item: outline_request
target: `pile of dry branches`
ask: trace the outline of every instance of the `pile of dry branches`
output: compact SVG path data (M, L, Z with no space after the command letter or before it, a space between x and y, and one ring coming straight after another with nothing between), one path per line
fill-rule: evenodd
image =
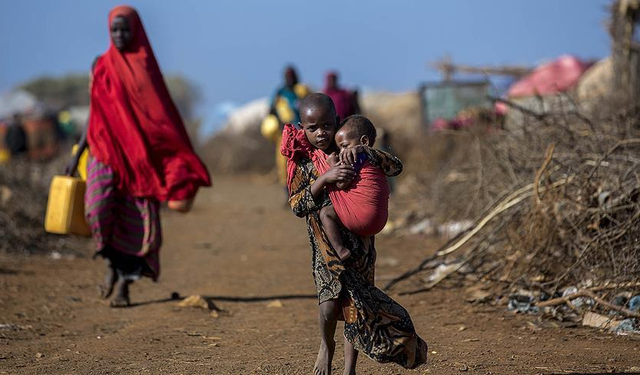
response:
M49 234L44 231L44 219L47 201L49 183L54 174L59 174L64 168L67 159L63 157L45 163L37 163L21 158L14 158L8 164L0 166L0 253L19 254L29 255L34 254L51 254L78 255L82 253L86 240L79 238Z
M440 176L459 174L458 183L431 176L432 185L422 181L425 188L442 192L439 201L446 205L435 206L437 211L446 211L448 202L467 201L467 213L478 217L472 227L449 241L434 255L427 258L417 267L391 281L387 288L409 278L422 284L418 289L406 293L428 290L445 279L450 282L482 282L498 296L521 290L532 290L551 299L571 285L582 289L616 285L634 289L637 295L640 273L640 128L637 113L625 112L593 120L574 110L551 114L527 113L525 126L467 136L474 143L464 151L475 150L476 157L466 157L467 164L451 166L446 170L438 172ZM447 184L453 184L454 189L448 189Z

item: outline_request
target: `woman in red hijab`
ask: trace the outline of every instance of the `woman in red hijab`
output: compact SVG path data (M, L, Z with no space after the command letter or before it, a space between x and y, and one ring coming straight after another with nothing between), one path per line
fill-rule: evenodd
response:
M116 294L110 303L112 307L129 306L129 284L143 276L148 276L156 280L159 275L159 251L162 239L159 215L159 202L166 201L170 209L187 212L199 187L212 185L205 166L194 152L179 113L168 92L140 18L134 8L119 5L109 13L110 47L94 64L91 91L90 116L86 139L90 152L85 200L85 214L97 246L98 254L107 259L109 271L100 293L107 299L116 288ZM75 172L75 158L69 172Z

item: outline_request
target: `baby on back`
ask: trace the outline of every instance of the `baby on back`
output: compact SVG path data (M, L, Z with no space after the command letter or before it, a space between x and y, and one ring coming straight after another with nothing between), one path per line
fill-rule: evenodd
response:
M335 142L339 150L355 149L359 151L353 167L357 174L353 181L338 183L327 188L333 206L324 206L320 212L320 217L328 238L340 258L344 260L350 256L350 251L343 246L339 228L340 223L353 232L364 237L372 236L380 232L386 224L388 217L388 203L390 192L386 177L381 169L371 163L368 149L374 145L376 138L376 129L369 119L360 115L353 115L343 121L335 136ZM340 162L337 154L333 153L325 157L316 151L315 165L320 174L324 173L334 165Z

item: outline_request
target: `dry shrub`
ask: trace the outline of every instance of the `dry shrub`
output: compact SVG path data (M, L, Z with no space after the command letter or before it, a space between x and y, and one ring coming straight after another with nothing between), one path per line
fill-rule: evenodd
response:
M570 285L589 286L612 282L637 281L640 274L640 132L637 113L628 111L588 118L574 110L551 114L527 114L525 125L503 131L472 130L461 133L428 136L422 156L421 166L425 169L408 182L410 193L421 195L429 215L443 219L481 218L490 210L500 206L506 196L520 190L519 197L525 198L487 223L462 248L446 256L429 258L417 269L406 274L414 274L455 258L466 262L468 270L466 280L484 280L509 288L517 286L544 290L552 295L558 290Z
M199 153L202 157L205 163L214 174L240 173L264 173L273 169L275 165L275 145L260 134L259 126L247 130L239 134L228 132L222 132L213 137L210 141L200 148Z

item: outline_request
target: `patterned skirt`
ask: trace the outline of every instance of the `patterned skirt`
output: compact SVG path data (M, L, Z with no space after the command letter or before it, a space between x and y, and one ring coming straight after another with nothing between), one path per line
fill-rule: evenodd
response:
M97 246L97 254L105 257L124 279L135 280L143 276L147 276L157 280L160 272L159 259L159 250L162 242L162 238L159 211L159 202L153 199L128 196L117 190L115 182L115 175L112 168L91 157L88 166L87 187L85 195L85 215L92 232L92 236Z

